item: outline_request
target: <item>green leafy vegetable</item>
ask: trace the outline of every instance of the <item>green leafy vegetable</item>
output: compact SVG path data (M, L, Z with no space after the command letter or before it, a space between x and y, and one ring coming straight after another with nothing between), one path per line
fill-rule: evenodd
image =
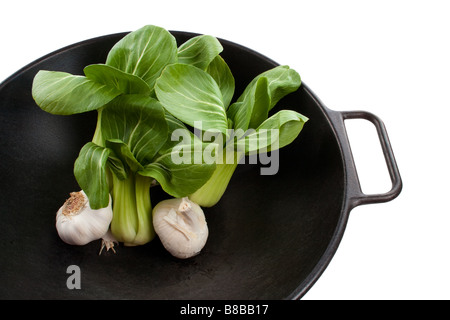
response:
M188 163L181 165L173 163L168 155L176 153L175 142L168 140L175 130L183 132L185 136L193 137L183 123L168 113L154 97L154 87L156 80L167 66L178 61L178 50L175 39L168 31L156 26L146 26L136 31L129 33L113 47L109 53L105 64L88 65L84 69L85 76L72 75L68 73L42 70L37 73L33 81L32 94L36 102L44 111L60 115L68 115L97 110L98 114L97 125L93 139L84 146L74 164L74 174L80 186L85 192L92 208L102 208L107 206L110 192L113 199L113 218L111 224L111 230L116 239L130 245L139 245L150 241L154 236L151 215L150 186L155 179L170 195L184 197L195 191L208 180L215 168L215 163ZM194 145L185 146L183 152L201 156L206 145L200 143L200 149L190 150ZM217 53L212 56L205 55L195 61L201 64L203 58L212 60ZM205 38L200 42L213 43L212 38ZM191 52L185 45L186 50L180 50L186 53Z
M221 160L211 178L200 188L190 196L191 200L205 207L213 206L221 199L238 164L245 155L252 155L277 150L291 143L299 134L308 118L292 110L282 110L269 117L270 110L286 95L298 89L301 84L301 79L297 72L286 66L279 66L262 73L252 80L238 99L227 109L227 121L233 129L232 141L225 145L218 159ZM231 148L234 152L230 159L226 152Z
M207 35L202 35L191 38L178 47L178 62L180 63L192 65L201 69L205 71L210 64L223 50L223 48L219 41L215 37Z
M177 198L187 197L203 206L212 206L221 199L238 164L245 156L275 151L286 146L297 138L308 118L292 110L280 110L272 114L271 111L282 98L300 87L301 79L297 72L287 66L279 66L262 73L253 79L239 97L233 102L235 91L235 80L230 68L221 56L223 48L219 40L209 35L195 36L178 46L173 35L163 28L148 25L128 34L115 44L108 53L105 63L92 64L83 68L84 76L55 71L40 70L33 79L32 94L38 106L44 111L58 115L69 115L97 110L97 123L93 138L83 146L74 164L74 176L87 197L93 210L110 206L112 196L113 214L110 228L115 238L127 245L142 245L156 237L152 222L152 206L149 187L156 182L167 194Z
M150 241L154 236L153 228L151 222L151 206L149 190L151 183L154 179L158 181L166 192L175 197L184 197L195 191L204 184L214 171L215 164L198 163L190 162L180 165L173 162L172 149L161 150L170 134L165 112L161 104L156 100L150 97L142 95L121 95L103 107L101 122L102 134L105 146L101 147L91 142L86 143L75 163L75 177L88 196L93 208L100 208L107 204L107 196L111 187L114 201L111 229L116 239L128 245L139 245ZM109 171L113 178L108 185L106 176ZM184 152L198 152L191 145ZM187 130L183 125L178 123L177 129ZM201 146L198 150L201 156L203 150Z
M271 102L269 110L273 108L279 101L282 98L288 94L297 90L301 84L301 79L299 74L294 70L285 65L283 66L278 66L262 73L253 79L252 81L237 100L238 102L243 101L256 84L260 77L266 77L268 80L269 90L271 98Z
M115 99L107 105L102 114L102 134L105 141L112 139L119 139L129 146L131 152L139 163L145 164L153 158L164 144L168 136L168 126L165 117L165 112L161 104L156 100L147 96L139 95L124 95Z
M160 183L162 188L169 194L177 198L181 198L190 195L204 185L211 176L215 170L216 165L213 163L207 163L201 160L195 161L204 154L205 147L209 144L202 144L198 149L189 145L183 152L183 158L185 161L178 162L173 160L178 158L178 149L168 149L151 163L145 166L139 173L144 176L152 177Z
M106 164L111 151L111 150L101 147L91 142L87 142L80 151L79 155L75 162L74 169L74 174L82 190L84 190L86 194L89 194L90 203L91 209L98 209L106 207L109 202L109 188L107 178L107 173Z
M141 95L122 95L103 107L101 122L102 134L105 146L104 148L89 141L82 149L79 156L75 162L74 172L78 182L87 195L93 208L100 208L105 206L105 194L108 195L111 187L114 201L111 229L116 239L130 245L145 244L155 236L151 222L151 206L149 190L152 181L149 177L139 176L139 171L146 164L151 162L153 158L165 142L168 134L168 128L162 106L155 99ZM112 174L112 180L108 185L106 178L109 169ZM92 156L98 154L97 158ZM111 159L107 161L110 155Z
M206 70L213 78L216 82L219 87L222 94L223 104L226 110L230 104L234 94L235 86L235 81L230 69L224 60L221 56L217 55L211 62L208 66Z
M148 84L152 90L156 80L164 68L169 64L177 62L178 58L176 39L166 30L160 27L149 25L128 34L112 47L106 59L106 64L125 72L139 77Z
M85 77L73 75L63 72L41 70L36 75L33 81L32 91L32 95L37 104L45 111L57 115L69 115L86 112L98 109L122 93L122 92L115 87L96 82Z
M102 84L111 88L115 88L114 87L122 93L129 94L137 94L150 95L152 89L142 79L137 76L127 73L113 67L103 64L93 64L95 65L90 65L84 68L84 72L87 78L96 82L97 83Z
M235 130L239 130L245 131L250 128L255 128L267 118L271 101L268 89L268 81L266 77L260 77L255 83L250 90L248 90L243 101L234 103L228 111L228 115L233 121Z
M308 120L308 118L292 110L281 110L266 120L258 127L243 138L237 141L237 149L244 151L246 155L257 153L259 150L270 151L276 150L288 145L298 136L304 125Z
M173 64L166 67L156 84L155 89L157 97L164 107L167 110L178 119L191 126L196 127L201 130L216 130L226 135L228 126L226 113L221 92L219 87L213 77L206 72L194 66L183 64Z

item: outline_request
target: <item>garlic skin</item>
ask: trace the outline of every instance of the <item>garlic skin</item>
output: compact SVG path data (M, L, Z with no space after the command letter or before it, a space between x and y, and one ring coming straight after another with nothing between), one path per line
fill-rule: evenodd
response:
M164 200L158 203L153 210L153 223L155 231L166 250L170 252L173 256L182 259L186 259L196 255L200 252L206 243L209 233L203 210L199 205L191 201L187 197Z
M59 237L66 243L72 245L84 245L90 242L101 238L107 233L113 214L111 204L112 203L111 198L107 207L96 210L94 210L90 207L88 198L83 190L78 192L73 192L69 195L71 196L57 212L56 217L56 227Z

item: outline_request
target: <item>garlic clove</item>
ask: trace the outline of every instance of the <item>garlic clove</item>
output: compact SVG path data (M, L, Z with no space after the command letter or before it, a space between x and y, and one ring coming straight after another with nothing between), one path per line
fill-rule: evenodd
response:
M175 257L183 259L189 258L200 253L206 243L209 233L204 213L200 206L186 198L181 198L164 200L157 204L153 210L153 222L155 230L166 250L170 252Z
M107 207L95 210L90 207L88 198L83 190L78 192L72 192L70 196L56 214L56 228L59 236L65 243L73 245L84 245L90 242L101 238L108 231L112 216L111 197Z

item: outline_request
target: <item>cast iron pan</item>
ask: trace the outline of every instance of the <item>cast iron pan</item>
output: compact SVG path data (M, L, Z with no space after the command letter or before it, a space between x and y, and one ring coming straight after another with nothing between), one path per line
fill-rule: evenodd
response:
M304 83L299 90L280 101L278 108L293 109L311 118L297 140L280 151L280 167L277 175L261 176L259 164L240 164L224 196L216 206L205 210L210 232L208 242L200 255L188 260L177 260L165 251L158 239L139 247L118 247L116 255L110 251L99 256L100 243L96 242L80 247L67 245L59 239L55 227L55 213L71 192L79 189L73 175L73 164L82 146L92 139L96 121L96 112L72 116L55 116L42 111L34 102L31 95L31 86L34 75L41 69L64 71L81 75L83 67L92 63L104 63L109 49L126 34L120 33L87 40L56 51L24 67L0 85L0 285L0 298L7 299L297 299L302 297L320 276L332 258L343 235L349 213L357 205L391 201L401 192L402 183L384 125L378 117L365 111L337 112L326 108ZM363 118L375 123L392 181L392 189L384 195L365 195L361 191L346 134L344 120L349 118ZM232 42L221 40L224 47L223 56L228 63L236 79L236 95L240 94L253 77L278 64L262 55ZM72 272L67 268L72 265L79 266L81 289L68 289L67 282ZM153 204L164 198L164 193L157 186L151 190ZM196 34L173 32L180 44Z

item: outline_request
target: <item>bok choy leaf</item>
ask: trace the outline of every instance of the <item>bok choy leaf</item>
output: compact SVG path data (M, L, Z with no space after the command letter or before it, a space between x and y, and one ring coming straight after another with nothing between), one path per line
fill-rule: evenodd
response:
M222 96L223 102L225 109L228 109L233 97L235 89L235 80L229 67L222 57L218 54L209 64L206 70L213 78L216 82L220 89Z
M131 152L139 163L145 164L153 158L164 144L168 136L168 126L165 117L165 112L161 104L156 100L150 97L142 95L124 95L115 99L104 108L102 115L102 135L105 140L119 139L129 147Z
M34 78L32 88L32 96L41 109L52 114L61 115L69 115L96 110L100 108L122 93L118 88L100 83L82 76L73 75L63 72L40 70Z
M269 111L277 104L279 100L288 94L295 91L300 87L301 83L301 79L299 74L288 66L284 65L285 66L278 66L262 73L253 79L241 95L237 100L239 102L244 100L249 93L257 83L260 77L265 77L268 79L269 89L271 100Z
M89 65L84 68L84 73L87 78L96 82L112 88L114 87L122 93L129 94L137 94L150 95L151 90L147 83L139 77L122 71L113 67L103 64L92 64L94 65Z
M109 188L107 176L108 175L107 166L107 162L111 152L111 150L97 145L91 142L87 142L80 151L79 155L74 164L74 174L81 189L84 190L90 200L90 205L92 209L98 209L106 207L109 202Z
M221 91L214 78L205 71L193 66L185 64L173 64L167 66L156 82L155 91L158 99L167 111L178 119L191 126L201 130L214 130L226 135L228 126L227 117Z
M206 35L201 35L192 38L188 40L182 44L178 47L178 63L187 64L192 65L201 69L205 71L210 64L223 50L223 48L218 39L212 36Z
M167 65L174 63L178 61L177 45L175 37L166 30L160 27L149 25L141 28L128 34L117 43L113 47L109 52L106 60L106 64L125 72L140 77L152 90L156 80Z

